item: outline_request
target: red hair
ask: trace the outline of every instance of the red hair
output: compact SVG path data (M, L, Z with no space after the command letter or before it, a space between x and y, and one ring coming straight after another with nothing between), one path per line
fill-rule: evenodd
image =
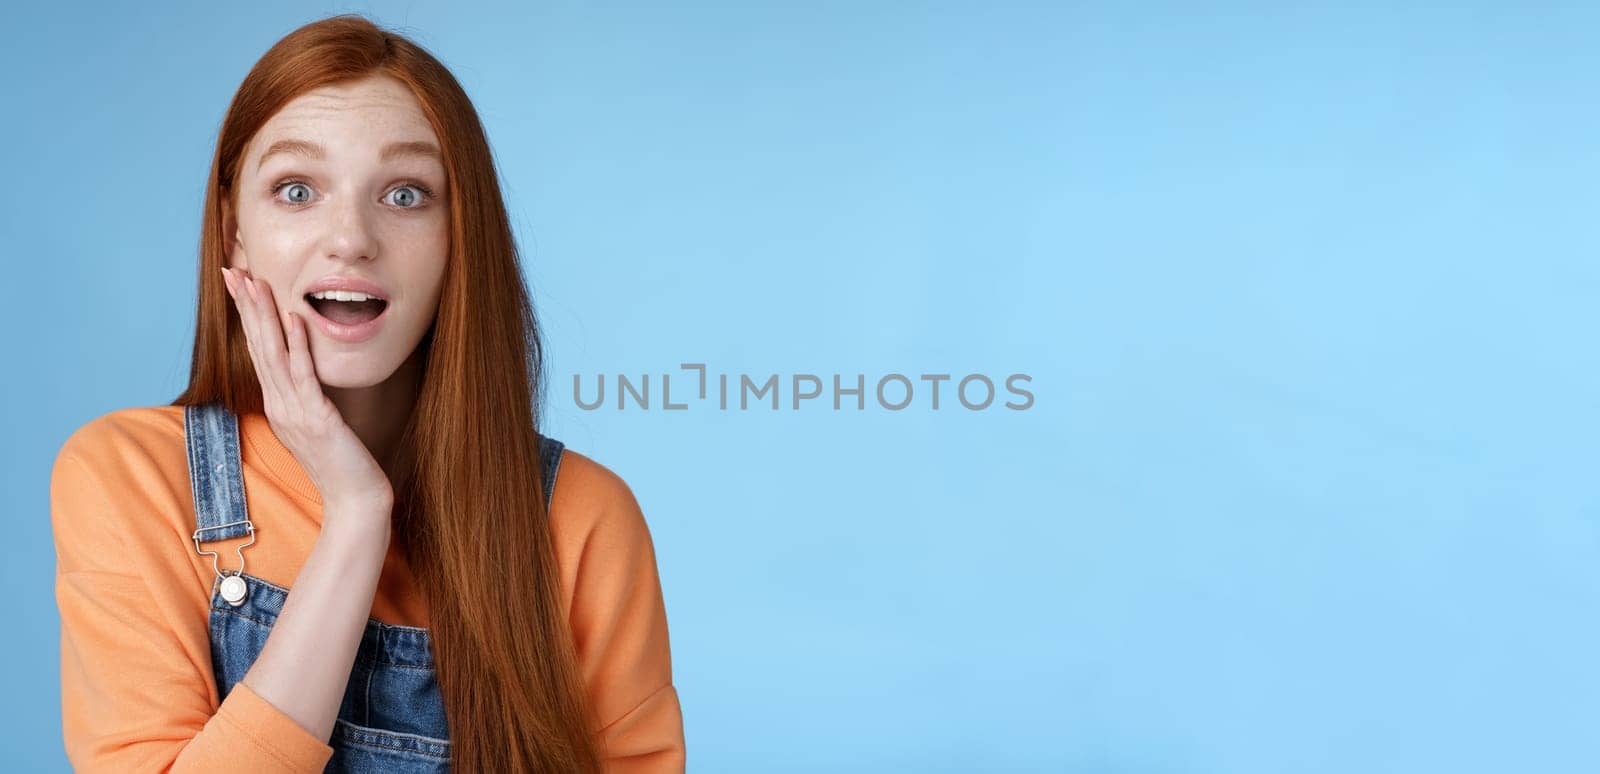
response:
M225 201L237 213L239 169L245 149L261 127L290 101L309 90L378 75L393 77L411 89L441 143L447 177L450 249L437 318L419 343L424 371L415 408L406 424L397 464L395 539L400 540L427 604L437 674L449 725L453 769L473 772L598 771L602 752L563 603L538 466L538 428L542 402L542 348L487 138L468 96L448 70L422 47L357 15L340 15L313 22L291 32L265 53L240 84L222 124L207 186L199 249L199 293L189 387L171 405L221 402L238 414L263 412L260 386L218 268L225 266Z

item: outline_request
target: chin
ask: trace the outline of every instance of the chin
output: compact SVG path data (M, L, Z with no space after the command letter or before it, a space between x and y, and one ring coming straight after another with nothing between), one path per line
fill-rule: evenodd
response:
M378 364L376 358L368 357L342 357L343 362L326 366L319 362L315 364L319 382L324 386L347 389L372 387L383 383L394 373L395 367L379 367L386 364Z

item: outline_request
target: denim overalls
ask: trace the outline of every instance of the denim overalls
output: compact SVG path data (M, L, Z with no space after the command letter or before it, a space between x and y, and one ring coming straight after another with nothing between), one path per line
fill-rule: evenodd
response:
M386 624L369 617L329 744L334 750L326 772L448 772L450 751L445 713L436 678L427 629ZM221 701L250 668L263 647L290 590L242 572L245 547L255 544L255 527L246 508L237 417L220 403L185 407L185 432L191 485L196 514L195 549L217 562L217 553L201 549L201 543L250 536L239 548L240 571L219 571L211 590L209 635L215 681ZM541 474L548 508L564 444L540 436Z

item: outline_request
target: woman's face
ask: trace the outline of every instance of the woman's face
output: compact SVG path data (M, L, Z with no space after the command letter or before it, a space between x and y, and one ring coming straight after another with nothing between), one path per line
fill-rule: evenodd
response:
M367 387L383 383L412 354L436 316L448 251L449 224L445 173L436 136L409 88L388 76L374 76L360 81L310 91L290 102L261 128L245 149L236 184L237 213L226 218L229 266L244 269L270 287L285 332L290 311L302 316L319 381L332 387ZM387 301L374 325L340 311L363 305L307 299L314 283L327 279L364 279ZM321 315L320 309L351 324L340 327Z

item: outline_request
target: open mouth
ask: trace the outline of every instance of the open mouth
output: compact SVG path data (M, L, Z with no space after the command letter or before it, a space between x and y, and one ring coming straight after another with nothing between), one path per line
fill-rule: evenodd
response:
M342 301L330 299L320 299L308 294L303 298L321 316L337 324L350 326L363 324L379 318L389 303L385 300L373 298L362 301Z

